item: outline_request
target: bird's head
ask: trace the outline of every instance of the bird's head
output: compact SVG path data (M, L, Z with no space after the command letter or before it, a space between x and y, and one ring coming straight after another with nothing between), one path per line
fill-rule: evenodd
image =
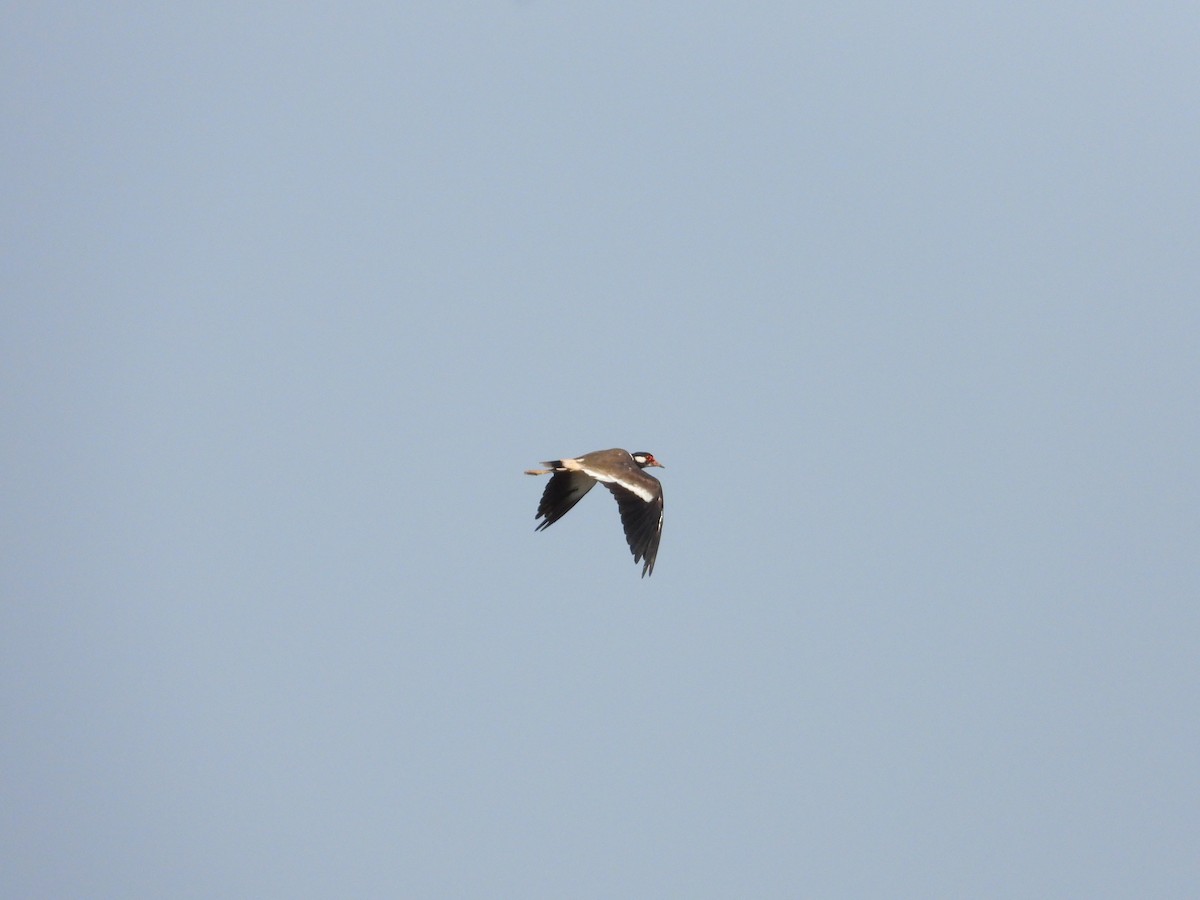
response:
M659 467L666 468L662 464L658 462L652 454L648 452L640 451L632 454L632 457L639 467L643 468L650 467Z

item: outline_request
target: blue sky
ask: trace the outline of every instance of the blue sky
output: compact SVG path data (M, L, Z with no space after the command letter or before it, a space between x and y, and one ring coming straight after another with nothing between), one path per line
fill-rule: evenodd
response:
M1200 415L1200 53L1200 16L1189 4L801 4L531 3L136 6L37 4L6 16L0 65L4 198L0 252L4 488L0 667L3 708L0 893L14 897L1196 896L1200 889L1200 672ZM520 473L541 460L613 446L652 451L665 463L666 525L654 577L640 580L609 496L596 493L544 534L532 530L541 482Z

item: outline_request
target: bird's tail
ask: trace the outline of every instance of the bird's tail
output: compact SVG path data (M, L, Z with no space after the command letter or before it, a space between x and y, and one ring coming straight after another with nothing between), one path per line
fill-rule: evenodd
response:
M555 471L560 471L564 469L562 460L542 461L543 466L548 467L543 469L537 469L525 470L525 474L530 475L539 475L548 474Z

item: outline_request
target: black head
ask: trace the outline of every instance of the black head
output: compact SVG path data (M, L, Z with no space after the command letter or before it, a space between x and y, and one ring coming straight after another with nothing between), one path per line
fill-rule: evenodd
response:
M643 451L639 451L632 454L632 458L641 468L652 467L666 467L659 463L651 453Z

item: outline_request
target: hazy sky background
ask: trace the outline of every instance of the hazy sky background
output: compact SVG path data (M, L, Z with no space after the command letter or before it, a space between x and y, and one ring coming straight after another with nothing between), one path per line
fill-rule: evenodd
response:
M0 25L2 486L0 892L5 897L1197 897L1200 893L1200 16L1196 3L530 3L16 4ZM654 577L639 580L610 496L597 492L546 533L533 533L541 481L520 474L541 460L614 446L654 452L665 464L666 525Z

